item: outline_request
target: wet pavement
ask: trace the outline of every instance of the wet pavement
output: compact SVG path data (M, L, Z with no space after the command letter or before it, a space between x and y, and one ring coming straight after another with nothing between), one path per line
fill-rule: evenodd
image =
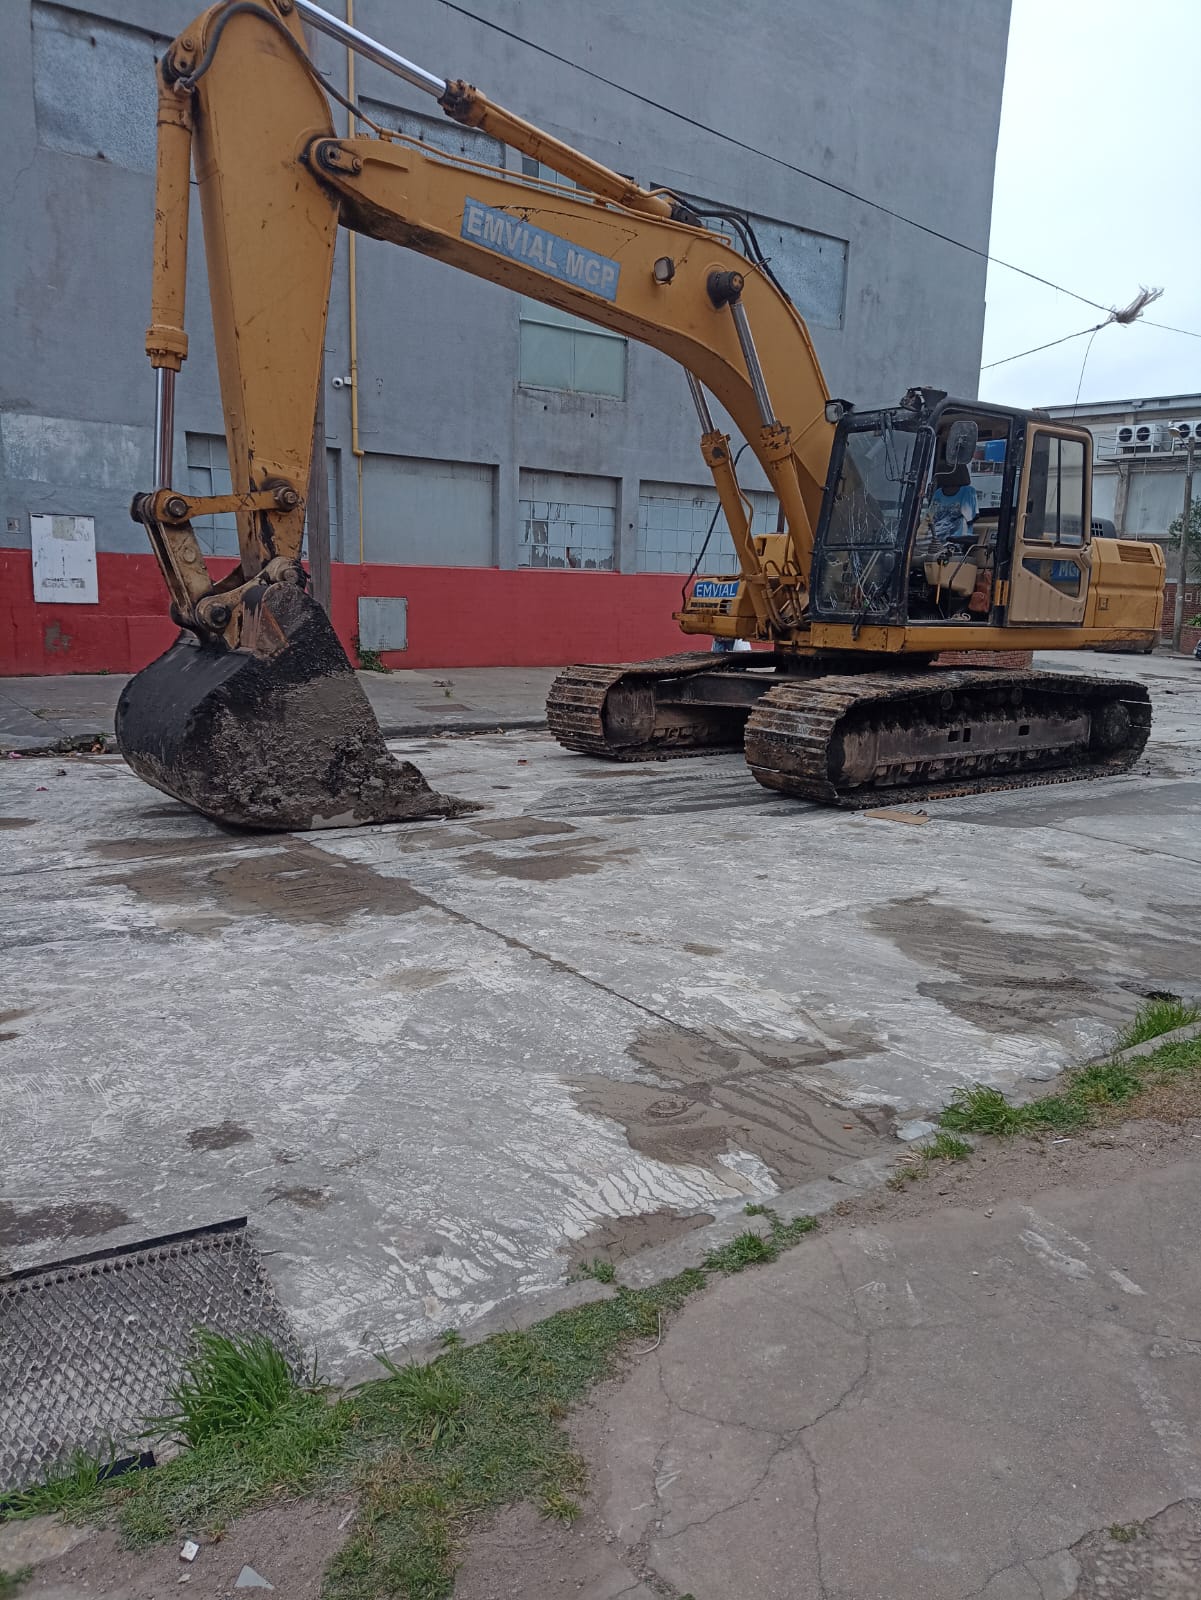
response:
M892 1130L977 1078L1018 1089L1092 1053L1149 990L1199 995L1201 669L1157 658L1074 658L1079 665L1148 677L1158 720L1147 758L1126 778L930 804L925 826L823 810L759 790L737 754L619 768L564 752L538 730L396 744L440 790L485 803L464 819L297 836L230 835L144 786L115 757L86 754L5 762L0 770L0 868L5 890L0 1037L0 1257L17 1267L245 1214L301 1337L333 1375L359 1370L371 1355L544 1303L597 1240L617 1256L739 1216L742 1205L841 1176L851 1186L898 1149Z

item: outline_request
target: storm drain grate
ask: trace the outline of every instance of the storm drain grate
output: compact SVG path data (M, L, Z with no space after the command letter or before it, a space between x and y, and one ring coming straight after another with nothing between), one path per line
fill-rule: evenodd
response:
M41 1480L77 1451L105 1459L139 1454L144 1417L162 1414L191 1347L193 1331L202 1326L228 1335L267 1334L297 1367L301 1353L257 1254L247 1238L245 1217L208 1227L15 1273L0 1281L0 1496Z

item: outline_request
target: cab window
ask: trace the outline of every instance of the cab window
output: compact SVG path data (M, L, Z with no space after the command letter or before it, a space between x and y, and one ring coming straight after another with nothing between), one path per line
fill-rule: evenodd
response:
M1027 503L1024 536L1026 540L1061 546L1081 547L1084 537L1083 513L1085 460L1084 445L1080 440L1061 438L1040 431L1035 437L1031 456L1030 489Z

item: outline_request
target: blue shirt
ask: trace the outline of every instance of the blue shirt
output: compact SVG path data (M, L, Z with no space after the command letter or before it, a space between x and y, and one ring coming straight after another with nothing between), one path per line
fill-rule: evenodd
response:
M978 510L976 490L969 484L948 495L941 489L936 489L932 497L931 506L934 535L937 541L944 542L970 535L970 523L975 520Z

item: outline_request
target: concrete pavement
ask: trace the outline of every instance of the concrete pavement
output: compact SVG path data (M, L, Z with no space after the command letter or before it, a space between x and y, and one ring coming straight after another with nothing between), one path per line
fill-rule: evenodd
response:
M1169 1132L1145 1123L1063 1148L1027 1146L971 1168L858 1206L770 1266L728 1279L687 1305L657 1344L632 1355L626 1374L576 1420L575 1437L590 1466L592 1492L575 1527L550 1526L526 1506L506 1513L470 1540L455 1600L558 1600L565 1592L593 1600L729 1600L1193 1600L1201 1590L1201 1261L1196 1248L1200 1123Z
M398 737L445 729L466 732L537 726L545 722L545 697L557 668L457 668L433 671L360 672L358 676L387 737ZM80 674L60 676L0 678L0 752L47 750L68 742L111 736L117 702L128 676L120 674Z
M81 756L0 764L0 869L5 986L0 1001L0 1251L16 1267L246 1214L300 1335L334 1377L360 1369L372 1351L420 1344L445 1330L528 1313L560 1289L574 1261L602 1246L634 1252L717 1219L732 1227L744 1204L854 1174L897 1149L889 1130L976 1078L1019 1089L1096 1050L1147 990L1199 993L1201 672L1188 663L1112 658L1118 670L1148 673L1158 718L1147 760L1126 779L934 803L918 828L786 801L755 786L738 754L620 767L566 754L541 732L409 741L402 747L440 789L485 803L463 820L292 837L230 835L145 787L115 757Z

